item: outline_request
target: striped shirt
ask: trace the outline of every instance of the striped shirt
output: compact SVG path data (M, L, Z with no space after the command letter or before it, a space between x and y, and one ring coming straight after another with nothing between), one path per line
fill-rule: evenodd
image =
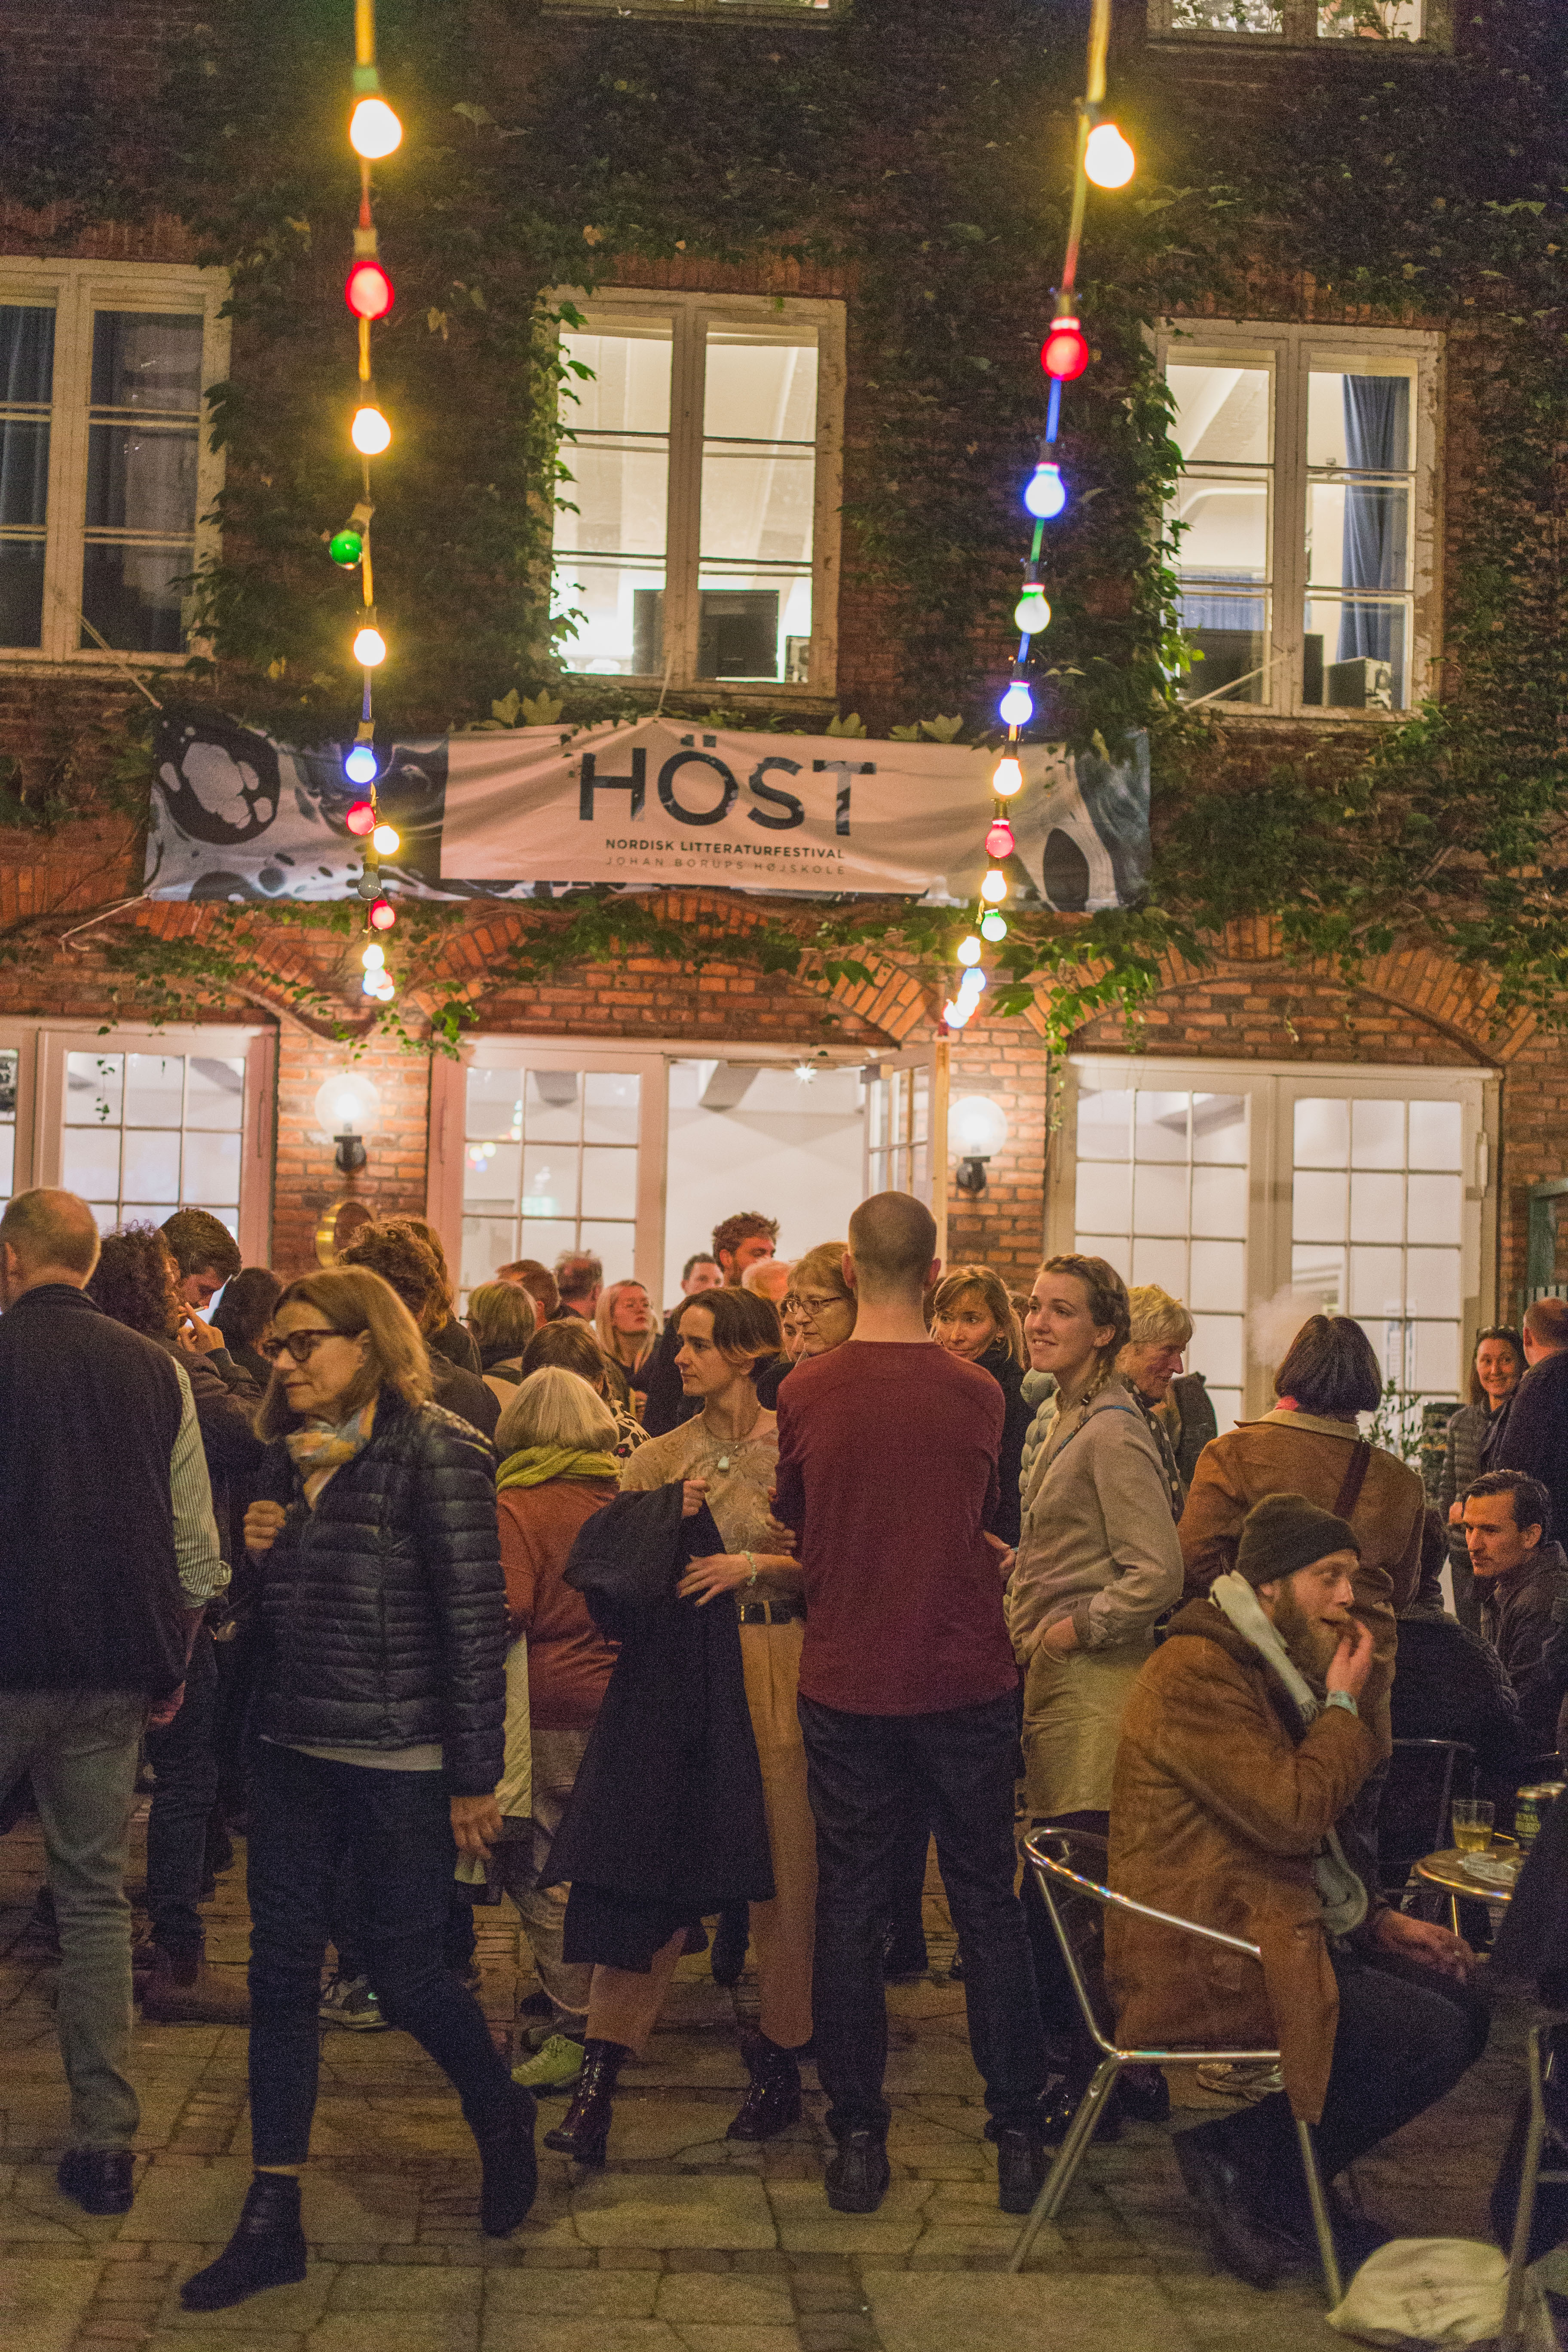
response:
M184 1367L175 1364L182 1397L182 1417L171 1455L170 1468L175 1554L181 1586L187 1607L197 1610L227 1587L232 1570L223 1559L212 1500L210 1480L191 1384Z

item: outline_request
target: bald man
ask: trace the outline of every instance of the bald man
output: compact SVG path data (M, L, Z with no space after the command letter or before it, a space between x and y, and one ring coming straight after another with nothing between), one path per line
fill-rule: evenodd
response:
M121 1890L137 1757L143 1724L172 1715L200 1610L226 1583L196 1413L186 1373L166 1350L103 1315L83 1291L100 1254L97 1228L88 1204L63 1191L36 1190L15 1197L0 1223L0 1798L26 1773L38 1806L62 1953L56 2023L71 2095L71 2147L58 2166L59 2187L91 2214L124 2213L132 2203L132 2144L140 2109L124 2068L132 2019L130 1913Z

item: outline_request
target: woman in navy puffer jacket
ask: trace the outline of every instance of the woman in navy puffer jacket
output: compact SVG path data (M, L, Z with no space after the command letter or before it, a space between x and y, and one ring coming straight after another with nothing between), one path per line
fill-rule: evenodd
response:
M482 2227L504 2236L525 2216L534 2196L533 2100L513 2085L476 2001L443 1965L442 1935L458 1852L481 1859L501 1826L493 1791L503 1767L507 1615L499 1550L493 1460L476 1430L429 1402L429 1364L415 1321L386 1283L367 1269L341 1268L292 1283L275 1310L274 1372L258 1423L271 1444L246 1524L246 1546L259 1563L264 1643L249 1801L248 1891L252 1917L249 2067L255 2178L231 2244L182 2290L187 2309L219 2309L307 2273L299 2198L317 2090L320 1981L332 1895L345 1861L365 1891L368 1969L384 2016L412 2034L454 2082L483 2159Z

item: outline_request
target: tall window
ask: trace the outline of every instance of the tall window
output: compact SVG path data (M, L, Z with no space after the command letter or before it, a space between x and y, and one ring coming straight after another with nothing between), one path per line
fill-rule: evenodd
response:
M475 1066L467 1072L462 1279L466 1289L490 1279L498 1266L522 1256L550 1265L562 1251L583 1250L602 1258L606 1282L632 1276L636 1247L641 1078L637 1073Z
M1355 40L1377 43L1431 40L1446 28L1447 10L1441 0L1150 0L1150 27L1153 33L1263 37L1293 44L1320 40Z
M201 520L216 488L216 464L202 431L203 390L222 372L225 340L214 273L190 268L139 268L0 259L0 652L102 660L105 652L176 655L185 646L189 579L205 539Z
M576 305L586 325L562 332L566 370L560 407L565 482L554 531L555 608L570 624L563 656L574 670L688 685L709 680L831 691L834 655L838 450L843 402L843 308L838 303L608 294Z
M88 1200L102 1232L126 1222L163 1223L177 1207L207 1209L237 1235L246 1083L245 1058L148 1053L104 1053L89 1050L67 1055L61 1184Z
M933 1087L930 1068L918 1066L884 1068L868 1081L866 1096L866 1197L888 1191L905 1192L931 1204L932 1169L931 1139Z
M1316 712L1399 713L1427 688L1426 659L1435 618L1436 338L1364 331L1331 338L1305 331L1205 325L1190 333L1171 330L1164 338L1165 372L1175 406L1174 434L1185 461L1170 518L1177 530L1181 620L1193 661L1181 687L1187 698L1298 716Z

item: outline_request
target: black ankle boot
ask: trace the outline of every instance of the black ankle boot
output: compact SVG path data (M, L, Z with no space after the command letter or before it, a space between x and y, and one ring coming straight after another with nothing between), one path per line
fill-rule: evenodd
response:
M543 2145L555 2151L568 2155L585 2167L599 2168L605 2164L613 2107L613 2096L622 2063L629 2053L625 2045L592 2037L584 2042L584 2063L571 2105L563 2122L544 2135Z
M535 2103L528 2090L512 2085L505 2118L491 2130L475 2135L482 2163L481 2228L486 2236L504 2238L525 2218L534 2200L537 2187L537 2163L534 2145Z
M742 2054L751 2080L746 2098L728 2128L726 2138L740 2141L767 2140L799 2121L802 2110L801 2079L795 2053L782 2048L759 2032L742 2039Z
M229 2307L268 2287L304 2281L307 2273L307 2249L300 2221L300 2182L297 2177L259 2171L254 2176L237 2228L226 2249L214 2263L187 2280L181 2290L181 2303L186 2310L213 2311Z

